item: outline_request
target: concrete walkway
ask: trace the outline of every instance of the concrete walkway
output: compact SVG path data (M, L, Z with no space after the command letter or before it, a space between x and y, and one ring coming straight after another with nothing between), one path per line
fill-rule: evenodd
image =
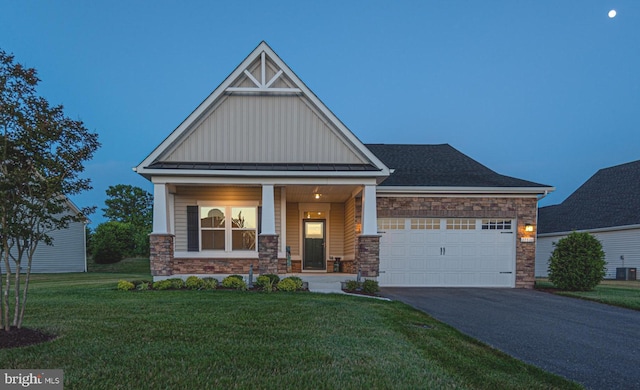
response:
M428 288L382 288L382 295L392 299L402 301L461 331L510 355L523 361L575 381L591 389L640 389L640 312L533 290L514 289Z

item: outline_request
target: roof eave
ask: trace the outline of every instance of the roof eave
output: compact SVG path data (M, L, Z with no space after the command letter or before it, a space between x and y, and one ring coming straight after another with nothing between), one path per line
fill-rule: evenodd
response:
M485 195L502 194L529 195L545 195L555 190L555 187L473 187L435 186L380 186L376 189L378 194L419 194L487 194Z

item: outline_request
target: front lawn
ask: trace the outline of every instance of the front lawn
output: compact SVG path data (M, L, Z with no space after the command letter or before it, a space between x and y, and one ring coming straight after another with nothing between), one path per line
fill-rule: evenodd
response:
M7 369L19 368L64 369L64 389L125 389L294 388L332 389L395 388L423 389L442 388L526 389L539 388L579 388L578 385L511 358L480 343L404 304L351 296L302 293L267 293L224 291L151 291L123 292L115 290L118 279L142 278L147 275L90 274L34 275L24 326L57 333L60 338L43 344L0 351L0 367Z
M640 281L628 281L604 280L592 291L584 292L558 291L554 289L554 285L546 279L538 279L536 282L536 288L543 290L552 288L554 293L561 295L579 298L627 308L635 310L640 310Z
M87 259L87 272L104 273L135 273L146 274L145 279L150 279L150 261L148 257L146 258L127 258L112 264L97 264L91 259Z

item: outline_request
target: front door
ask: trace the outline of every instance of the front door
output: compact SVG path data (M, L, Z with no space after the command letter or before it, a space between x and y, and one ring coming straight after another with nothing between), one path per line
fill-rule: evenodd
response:
M325 220L304 220L304 243L303 270L326 270L325 257Z

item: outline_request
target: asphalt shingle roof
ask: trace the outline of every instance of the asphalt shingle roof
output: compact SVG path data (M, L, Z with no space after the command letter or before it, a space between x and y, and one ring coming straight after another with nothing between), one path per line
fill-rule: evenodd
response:
M394 170L390 177L382 182L380 186L424 186L447 187L549 187L549 186L499 174L465 155L448 144L432 145L385 144L366 144L365 146L373 153L389 168Z
M601 169L588 180L564 201L558 205L539 208L538 233L547 233L602 228L640 224L640 160L633 162Z

